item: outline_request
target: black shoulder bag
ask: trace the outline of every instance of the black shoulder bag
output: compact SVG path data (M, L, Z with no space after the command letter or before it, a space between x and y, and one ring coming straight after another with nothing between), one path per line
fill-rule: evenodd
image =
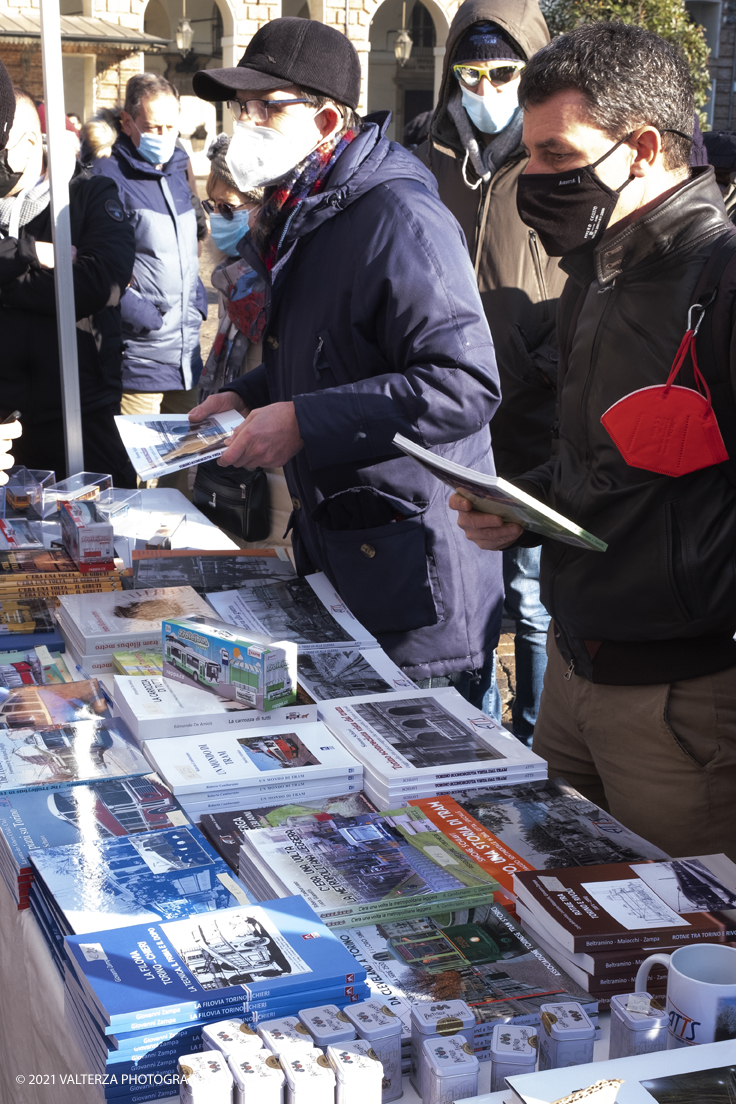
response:
M218 466L216 459L198 465L193 492L193 503L210 520L220 527L228 530L247 542L263 541L268 537L270 530L270 498L266 471L261 468L252 469Z

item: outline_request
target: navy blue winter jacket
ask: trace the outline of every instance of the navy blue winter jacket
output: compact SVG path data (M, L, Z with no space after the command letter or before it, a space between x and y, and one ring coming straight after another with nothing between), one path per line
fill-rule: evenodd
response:
M245 259L266 276L270 299L263 365L230 385L251 408L293 399L304 447L285 468L293 503L294 544L299 572L324 569L355 616L378 637L381 644L414 678L437 676L480 667L497 640L502 602L500 555L481 551L467 540L447 505L448 489L391 444L398 431L460 463L494 474L488 424L500 400L494 349L461 229L439 198L434 178L417 159L383 136L386 117L373 117L338 159L321 193L302 202L288 225L270 279L247 237L242 247Z
M154 392L192 387L192 362L198 348L200 326L207 313L206 293L199 277L196 218L186 177L186 154L177 147L169 162L159 171L142 157L129 137L121 135L115 143L110 157L97 159L90 169L93 173L109 177L116 182L122 203L135 233L136 257L132 282L121 301L124 346L123 385L126 390Z

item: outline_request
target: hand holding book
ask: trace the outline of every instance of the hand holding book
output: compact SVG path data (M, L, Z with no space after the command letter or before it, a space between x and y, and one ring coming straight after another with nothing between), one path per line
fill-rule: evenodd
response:
M486 550L503 550L514 544L521 536L524 530L521 526L513 522L505 521L503 517L477 508L466 492L457 491L450 496L448 503L449 507L458 512L458 525L464 531L467 538L477 544L479 548Z

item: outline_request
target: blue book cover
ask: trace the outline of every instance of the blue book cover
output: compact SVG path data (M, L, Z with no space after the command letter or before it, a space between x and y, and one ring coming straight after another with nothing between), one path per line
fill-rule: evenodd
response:
M107 701L96 679L85 681L44 686L29 686L13 690L0 704L0 797L32 790L53 790L104 779L122 778L149 774L151 769L124 723L110 714Z
M142 1020L165 1014L175 1004L181 1017L222 1005L226 1019L229 1005L264 995L307 994L313 989L353 984L365 980L366 972L301 897L294 896L262 904L198 914L187 919L122 928L67 937L66 944L73 968L110 1033L133 1028Z
M84 841L108 839L188 824L189 820L176 799L155 773L135 777L111 779L54 790L32 790L7 796L0 796L0 831L20 875L30 872L29 851L36 848L53 848Z
M196 827L187 825L124 837L102 839L86 838L81 842L60 847L32 850L29 855L35 875L41 879L46 902L65 934L81 934L163 921L175 921L244 904L250 899L245 889Z

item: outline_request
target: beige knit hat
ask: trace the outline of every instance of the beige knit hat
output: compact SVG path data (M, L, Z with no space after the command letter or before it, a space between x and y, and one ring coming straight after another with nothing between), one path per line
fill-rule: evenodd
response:
M214 138L207 151L207 156L211 164L210 177L219 180L229 188L242 195L245 202L262 203L264 196L264 188L257 188L247 192L241 192L231 173L226 161L226 155L230 141L230 136L222 132Z

